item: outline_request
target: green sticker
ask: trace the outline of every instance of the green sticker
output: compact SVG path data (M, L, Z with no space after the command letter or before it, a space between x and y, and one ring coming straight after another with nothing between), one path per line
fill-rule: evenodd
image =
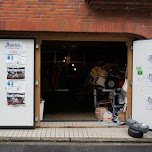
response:
M143 73L143 71L142 70L138 70L138 73L137 71L138 75L142 75Z
M138 75L142 75L143 73L142 67L136 67L137 73Z

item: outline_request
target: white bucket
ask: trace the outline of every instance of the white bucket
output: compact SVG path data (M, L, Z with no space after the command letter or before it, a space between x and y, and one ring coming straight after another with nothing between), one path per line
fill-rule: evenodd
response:
M43 119L44 107L44 102L46 101L42 100L41 99L40 106L40 121L44 120Z

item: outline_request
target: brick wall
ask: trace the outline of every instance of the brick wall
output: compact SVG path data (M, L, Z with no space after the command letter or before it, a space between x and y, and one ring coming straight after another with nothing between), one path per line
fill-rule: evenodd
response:
M26 31L45 31L68 32L101 32L108 33L106 32L115 33L132 33L144 36L148 38L152 38L152 14L147 15L143 13L139 15L135 13L123 14L122 13L118 14L107 12L97 12L91 9L85 1L86 0L0 0L0 30Z

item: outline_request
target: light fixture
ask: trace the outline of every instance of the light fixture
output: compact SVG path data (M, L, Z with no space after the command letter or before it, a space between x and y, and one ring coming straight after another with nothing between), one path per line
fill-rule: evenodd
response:
M38 43L37 45L36 43L36 49L40 48L39 47Z

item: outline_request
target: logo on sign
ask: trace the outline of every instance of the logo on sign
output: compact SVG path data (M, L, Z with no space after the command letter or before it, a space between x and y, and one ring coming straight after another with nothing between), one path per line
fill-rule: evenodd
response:
M10 87L14 86L14 82L12 81L8 81L8 84L6 84Z
M17 48L22 46L18 43L19 44L15 43L6 42L6 46L4 47Z
M14 60L14 56L12 55L8 55L7 58L9 61L12 60Z

